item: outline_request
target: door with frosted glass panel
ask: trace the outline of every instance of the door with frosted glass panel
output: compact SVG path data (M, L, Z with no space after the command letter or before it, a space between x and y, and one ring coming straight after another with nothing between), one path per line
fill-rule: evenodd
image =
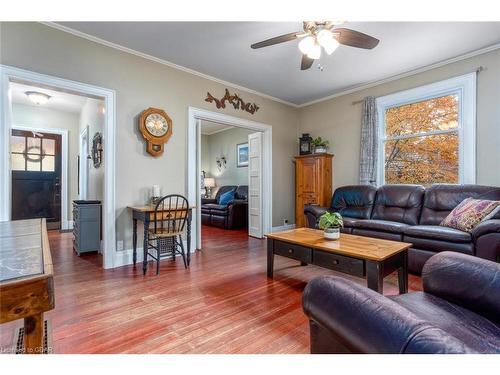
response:
M61 221L61 135L12 129L11 137L11 160L12 182L11 216L12 220L18 220L36 218L46 218L48 229L60 229Z

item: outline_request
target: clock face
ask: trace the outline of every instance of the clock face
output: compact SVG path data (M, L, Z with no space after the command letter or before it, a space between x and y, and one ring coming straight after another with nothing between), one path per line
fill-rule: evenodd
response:
M167 133L169 125L168 125L167 121L164 117L157 113L152 113L146 117L145 126L148 132L152 135L156 137L161 137Z

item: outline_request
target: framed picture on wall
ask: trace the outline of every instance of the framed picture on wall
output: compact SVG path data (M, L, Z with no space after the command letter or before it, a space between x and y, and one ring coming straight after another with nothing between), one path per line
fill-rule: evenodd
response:
M249 158L248 157L248 143L244 143L240 144L237 144L237 167L247 167L248 165Z

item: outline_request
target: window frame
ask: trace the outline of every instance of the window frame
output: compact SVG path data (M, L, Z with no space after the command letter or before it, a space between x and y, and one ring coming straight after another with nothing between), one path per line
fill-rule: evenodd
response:
M384 145L387 140L397 139L398 137L387 137L385 130L385 113L387 109L454 94L458 95L458 129L432 131L410 136L417 137L454 132L458 131L459 145L459 184L476 184L476 81L477 73L473 72L452 78L377 98L376 103L378 118L378 142L377 185L385 185L385 154Z
M10 164L11 171L20 172L34 172L53 173L57 172L56 157L56 152L57 142L54 138L46 137L32 137L26 134L24 134L26 131L16 129L12 129L10 137L16 136L24 138L24 152L11 151L10 154L11 163ZM28 138L40 139L40 152L38 153L28 152ZM12 155L22 155L24 159L24 169L13 169L12 162ZM28 155L38 156L40 157L39 162L40 165L39 170L28 169ZM54 158L54 170L51 171L43 170L44 166L44 160L45 156L50 156ZM54 153L52 154L43 152L44 146L44 141L49 140L54 141ZM13 134L15 131L23 133L21 134Z

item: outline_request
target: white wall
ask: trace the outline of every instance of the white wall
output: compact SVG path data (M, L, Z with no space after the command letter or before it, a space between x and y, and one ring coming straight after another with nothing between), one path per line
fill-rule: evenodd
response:
M85 103L80 114L79 121L79 131L82 132L85 127L88 127L89 141L89 147L88 154L92 155L92 140L95 134L99 132L103 135L105 119L103 110L104 106L104 101L102 100L88 98ZM92 200L103 200L104 196L104 163L107 162L103 159L100 168L95 168L91 159L87 161L89 166L88 187L88 194L87 199ZM103 142L105 146L105 141L103 137Z
M202 133L200 143L200 156L201 162L200 166L201 170L206 172L207 173L206 177L210 177L210 150L208 141L209 137L208 135L203 135Z
M207 135L205 148L208 149L208 175L215 178L217 187L228 185L248 185L248 167L237 167L237 144L248 143L248 135L254 132L241 128L232 128L211 135ZM217 166L216 159L224 155L227 159L226 167L222 166L220 170ZM203 144L202 142L202 155L204 155ZM213 189L213 193L216 193L217 189Z
M19 104L14 103L12 108L13 124L18 125L35 128L49 128L64 129L68 131L68 167L69 171L68 176L68 200L67 204L68 212L68 220L72 220L72 201L78 198L77 167L78 144L79 130L79 115L73 112L59 111L45 108Z

